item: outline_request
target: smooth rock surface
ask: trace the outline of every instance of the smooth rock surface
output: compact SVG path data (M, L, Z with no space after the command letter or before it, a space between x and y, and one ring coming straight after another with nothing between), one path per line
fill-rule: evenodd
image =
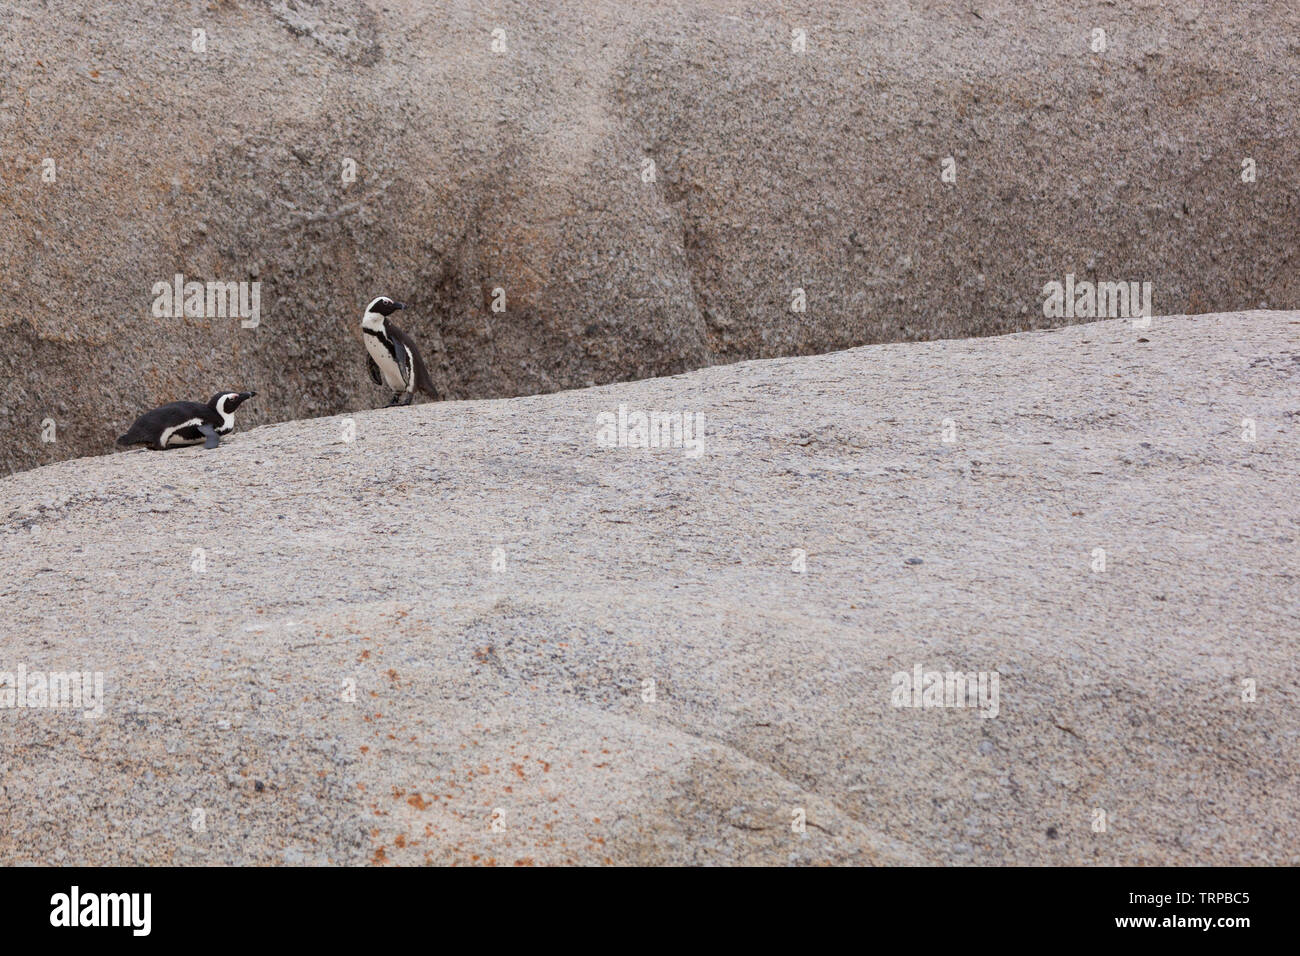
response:
M1122 320L986 339L866 347L822 356L749 362L641 382L510 400L445 403L270 425L234 433L216 450L132 451L51 465L0 480L0 670L104 672L104 716L88 720L66 710L0 710L0 863L764 863L1300 864L1297 763L1300 312L1156 318L1145 332ZM704 453L599 447L596 416L619 408L704 415ZM914 669L999 673L998 710L893 707L892 675ZM806 812L806 834L791 832L796 807Z

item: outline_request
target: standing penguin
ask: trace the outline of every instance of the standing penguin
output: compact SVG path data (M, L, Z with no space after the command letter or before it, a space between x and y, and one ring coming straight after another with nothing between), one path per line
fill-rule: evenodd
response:
M404 305L384 296L380 296L371 301L363 315L362 330L368 357L367 362L370 375L375 384L387 386L396 393L388 407L411 404L417 387L436 400L436 392L424 362L413 340L387 317L394 311L404 309Z
M233 412L245 401L255 396L255 392L223 392L214 395L206 405L194 402L173 402L142 414L125 434L119 437L116 442L120 447L143 443L157 450L202 442L207 449L217 448L220 435L228 434L234 427Z

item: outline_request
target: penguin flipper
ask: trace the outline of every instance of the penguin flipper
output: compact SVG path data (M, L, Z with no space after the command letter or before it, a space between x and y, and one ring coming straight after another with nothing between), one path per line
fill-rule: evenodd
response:
M197 426L200 433L205 436L204 449L214 449L218 447L220 439L215 429L212 425L204 423Z
M381 372L378 366L375 362L373 358L367 355L367 364L370 377L375 385L383 385Z
M398 347L397 361L402 365L402 359L409 356L409 377L405 368L403 372L403 380L410 384L412 375L414 379L413 388L417 388L436 400L438 395L421 354L414 342L404 331L390 324L389 329Z
M389 349L393 359L398 368L402 383L409 383L411 374L407 351L410 341L406 335L396 324L385 318L384 327L387 336Z
M394 357L398 366L399 372L401 379L404 383L410 381L410 367L408 363L408 353L406 348L402 342L396 342L394 352Z

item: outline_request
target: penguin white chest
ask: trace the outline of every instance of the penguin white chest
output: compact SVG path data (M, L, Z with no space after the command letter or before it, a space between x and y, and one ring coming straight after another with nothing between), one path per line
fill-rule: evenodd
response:
M410 383L409 379L413 377L408 374L408 379L403 378L401 369L396 362L383 341L378 336L366 334L365 342L368 352L378 367L386 386L397 391L408 390ZM413 361L409 349L406 349L408 370L413 367ZM397 348L405 348L401 343L395 343Z

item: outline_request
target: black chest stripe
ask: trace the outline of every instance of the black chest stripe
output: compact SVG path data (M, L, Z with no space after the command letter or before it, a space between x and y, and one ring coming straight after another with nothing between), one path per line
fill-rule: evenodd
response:
M392 358L397 362L397 345L395 341L382 332L363 327L363 332L368 335L374 336L381 341Z

